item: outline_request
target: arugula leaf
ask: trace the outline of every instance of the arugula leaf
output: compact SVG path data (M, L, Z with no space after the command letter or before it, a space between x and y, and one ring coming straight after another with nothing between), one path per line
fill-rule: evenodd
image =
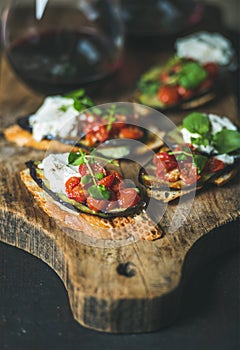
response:
M198 174L200 174L204 167L206 163L208 158L205 156L199 154L197 155L198 154L193 154L193 161L198 170Z
M141 92L147 95L155 95L159 89L159 88L161 84L159 82L151 81L153 80L146 81L140 80L138 84L138 87Z
M220 154L229 153L237 150L240 149L240 133L236 130L232 130L224 129L219 132L213 136L213 142L215 147L218 151Z
M202 135L208 133L210 130L210 122L208 118L203 114L198 112L192 112L185 117L183 121L183 126L192 133L197 133Z
M207 78L207 73L205 69L199 64L196 62L188 62L183 65L183 66L179 74L179 84L185 88L188 89L193 89L195 88L202 82Z
M93 197L95 199L106 199L106 200L110 199L110 193L106 188L104 185L93 185L87 189L91 197Z

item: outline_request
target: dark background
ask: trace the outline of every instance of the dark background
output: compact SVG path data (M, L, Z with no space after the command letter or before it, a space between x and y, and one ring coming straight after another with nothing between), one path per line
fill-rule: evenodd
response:
M192 277L186 287L180 310L178 320L171 326L154 333L131 335L117 335L105 334L86 329L73 320L69 305L66 291L61 281L53 271L48 266L38 259L20 250L0 243L0 349L20 350L64 350L91 349L118 350L151 349L182 350L235 350L240 349L240 254L235 249L215 259L211 263L204 266L197 272Z

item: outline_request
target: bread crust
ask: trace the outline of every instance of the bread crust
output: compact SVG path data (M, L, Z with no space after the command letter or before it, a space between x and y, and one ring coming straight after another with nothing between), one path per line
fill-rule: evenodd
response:
M45 140L37 141L35 140L30 132L21 128L19 125L15 124L11 126L4 130L4 135L7 140L16 144L20 147L29 147L40 150L48 150L50 146L52 152L57 152L62 153L71 151L73 148L73 146L64 144L56 140Z

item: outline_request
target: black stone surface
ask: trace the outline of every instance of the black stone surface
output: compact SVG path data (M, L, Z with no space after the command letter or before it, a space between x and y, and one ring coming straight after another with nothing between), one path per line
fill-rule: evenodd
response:
M75 350L79 349L94 350L100 349L107 350L141 350L145 349L188 350L240 350L240 253L237 249L221 256L201 268L201 270L191 278L186 288L178 320L171 326L154 333L126 335L116 335L100 333L84 328L73 320L66 291L61 281L52 269L38 259L13 247L0 243L0 349L19 350Z

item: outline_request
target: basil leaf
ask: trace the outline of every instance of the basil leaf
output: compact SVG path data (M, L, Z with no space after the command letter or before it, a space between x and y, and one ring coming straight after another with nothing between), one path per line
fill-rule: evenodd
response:
M81 100L75 99L73 105L73 106L75 109L76 110L80 112L81 111L87 108L84 106L86 105L82 104Z
M177 161L183 161L187 159L187 156L183 153L176 155L175 157Z
M219 132L213 136L213 141L214 145L220 154L229 153L237 150L240 149L240 133L236 130L232 130L224 129Z
M84 175L81 179L81 183L84 184L88 184L92 182L92 177L89 175L88 174Z
M98 181L99 180L103 179L104 175L104 174L100 172L101 173L95 173L95 177Z
M73 99L73 107L79 112L87 108L95 106L94 105L92 101L89 97L85 96L85 90L83 89L78 89L80 90L73 91L69 93L64 95L63 97Z
M185 88L189 89L193 89L195 88L207 78L207 73L205 69L199 64L195 62L188 62L183 65L182 69L179 74L179 84Z
M147 81L140 80L139 84L138 82L138 87L141 92L147 95L153 95L157 94L157 92L160 86L160 84L159 82L155 82L151 80Z
M74 98L72 99L83 97L85 94L85 90L83 89L78 89L80 90L76 90L68 93L64 95L64 97L69 98Z
M95 199L103 200L106 199L106 200L110 199L110 193L106 188L104 185L94 185L88 188L88 190L89 194Z
M192 133L205 134L209 132L210 130L210 122L208 118L203 114L198 112L192 112L184 118L183 122L183 126Z
M208 158L202 155L198 155L194 154L193 157L193 161L198 170L198 174L200 174L203 169L204 168Z
M68 164L72 164L72 165L76 166L80 165L84 163L84 156L79 154L80 153L70 152L68 156Z

